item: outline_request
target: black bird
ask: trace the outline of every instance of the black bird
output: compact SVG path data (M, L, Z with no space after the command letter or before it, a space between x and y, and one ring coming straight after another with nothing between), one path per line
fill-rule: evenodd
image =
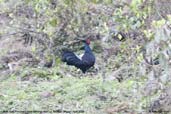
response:
M90 40L89 38L83 41L84 43L84 50L85 50L84 54L80 60L73 52L69 51L63 51L62 57L62 61L67 63L67 65L71 65L76 67L80 69L84 74L90 67L94 66L95 62L95 57L90 47L89 48Z

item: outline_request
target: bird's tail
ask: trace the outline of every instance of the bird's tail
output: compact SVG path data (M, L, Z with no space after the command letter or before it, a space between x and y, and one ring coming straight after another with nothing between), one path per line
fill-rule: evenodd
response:
M68 51L64 51L62 55L62 61L67 63L67 65L71 65L76 67L82 70L83 72L84 74L85 72L85 66L83 62L80 60L82 59L80 59L72 52Z
M73 56L72 52L68 51L63 51L62 54L62 60L63 62L67 62L68 58L72 57Z
M69 65L74 65L79 61L80 61L74 53L69 51L64 51L62 55L62 61L67 63Z

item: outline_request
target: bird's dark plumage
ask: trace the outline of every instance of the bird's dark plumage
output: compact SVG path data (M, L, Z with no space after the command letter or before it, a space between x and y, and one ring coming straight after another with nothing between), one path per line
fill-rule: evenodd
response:
M85 50L84 54L81 59L76 56L73 52L69 51L64 51L62 55L62 61L68 63L66 64L74 66L82 70L83 74L84 73L91 67L95 64L95 57L93 53L92 52L91 48L89 47L90 41L91 40L87 39L84 45L84 50Z

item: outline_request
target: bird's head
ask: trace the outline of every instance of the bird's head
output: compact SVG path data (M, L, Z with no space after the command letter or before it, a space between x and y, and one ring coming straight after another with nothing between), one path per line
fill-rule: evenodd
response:
M81 40L88 45L90 44L90 38L85 39L87 40Z
M86 44L88 44L89 46L90 42L90 38L87 38L86 40Z
M84 50L86 45L90 45L90 38L86 38L88 39L80 40L85 44L87 44L83 46L79 49Z

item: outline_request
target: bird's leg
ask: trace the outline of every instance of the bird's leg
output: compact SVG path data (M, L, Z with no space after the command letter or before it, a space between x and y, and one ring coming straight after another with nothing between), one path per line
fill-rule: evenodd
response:
M84 77L87 77L87 74L86 73L82 73L83 78Z

